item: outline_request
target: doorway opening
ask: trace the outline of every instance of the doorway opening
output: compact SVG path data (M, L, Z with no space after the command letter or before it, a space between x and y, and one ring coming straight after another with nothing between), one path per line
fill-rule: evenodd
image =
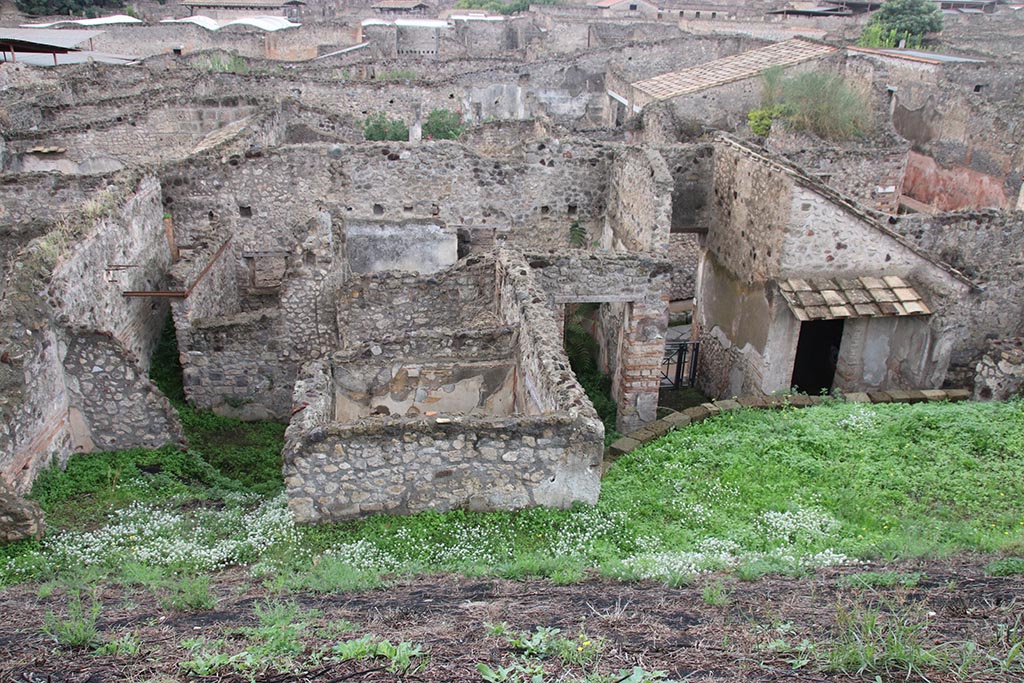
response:
M791 383L796 390L812 395L828 392L833 385L845 321L841 319L802 322L800 331Z

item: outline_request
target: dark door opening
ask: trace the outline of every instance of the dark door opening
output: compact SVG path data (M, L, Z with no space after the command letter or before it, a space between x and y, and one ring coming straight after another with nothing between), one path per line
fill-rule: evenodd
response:
M804 321L801 325L791 385L799 391L812 395L816 395L831 390L834 379L845 320L836 320Z

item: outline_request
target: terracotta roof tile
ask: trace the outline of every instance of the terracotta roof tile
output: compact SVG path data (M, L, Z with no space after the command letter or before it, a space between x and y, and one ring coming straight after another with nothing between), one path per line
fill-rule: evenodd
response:
M777 281L779 289L795 317L801 321L827 319L841 319L855 317L872 317L926 315L932 313L918 292L903 279L895 276L881 278L867 277L856 279L803 279L795 278Z
M822 57L834 52L837 48L797 38L719 59L686 69L635 82L631 86L654 100L665 100L732 82L754 77L773 66L787 66Z

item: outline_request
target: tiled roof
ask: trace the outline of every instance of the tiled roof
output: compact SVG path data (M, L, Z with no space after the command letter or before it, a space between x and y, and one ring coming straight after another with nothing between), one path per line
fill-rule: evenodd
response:
M724 84L753 77L774 66L787 66L822 57L837 50L833 47L801 39L795 38L786 41L712 61L698 66L636 82L631 86L656 100L665 100Z
M928 315L931 311L917 291L899 276L819 279L791 279L778 281L778 285L785 300L796 317L802 321L847 318Z

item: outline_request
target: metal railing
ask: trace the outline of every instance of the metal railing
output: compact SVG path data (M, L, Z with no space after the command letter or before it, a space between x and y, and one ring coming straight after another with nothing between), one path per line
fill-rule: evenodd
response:
M699 342L695 341L681 341L666 343L665 353L661 365L661 388L678 388L686 386L693 386L696 378L697 361Z

